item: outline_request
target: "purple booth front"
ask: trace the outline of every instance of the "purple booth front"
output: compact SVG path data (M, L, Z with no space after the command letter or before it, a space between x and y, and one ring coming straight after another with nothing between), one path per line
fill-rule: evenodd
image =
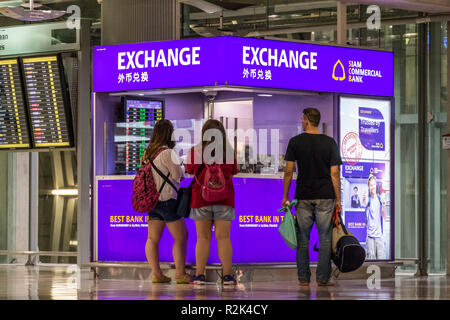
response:
M163 118L171 120L176 128L177 153L184 159L189 148L200 141L201 127L205 119L214 118L223 123L238 154L239 173L234 177L236 218L232 223L233 262L237 264L267 263L274 264L295 264L297 254L284 243L278 231L283 216L279 212L283 186L284 156L289 139L301 132L301 116L303 108L314 107L321 111L320 131L335 138L340 147L343 164L341 171L343 216L345 223L363 245L374 230L367 229L368 176L373 174L377 179L377 194L386 206L386 211L380 216L382 228L381 238L385 247L384 255L372 258L378 260L393 260L393 172L392 168L393 54L389 52L281 41L224 37L94 47L92 124L93 134L93 201L94 261L146 261L145 246L148 225L147 215L135 212L131 205L132 182L155 122ZM194 221L186 219L189 235L186 263L194 264L196 234ZM160 262L172 262L172 238L166 229L160 244ZM310 244L310 259L317 262L317 253L312 248L318 240L317 231L313 226ZM212 242L209 264L219 263L215 241ZM187 174L181 185L186 185L192 180ZM295 179L289 197L294 198Z

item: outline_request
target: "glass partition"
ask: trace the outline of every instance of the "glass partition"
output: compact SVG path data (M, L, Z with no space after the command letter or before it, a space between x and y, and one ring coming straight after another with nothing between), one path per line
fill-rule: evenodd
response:
M285 166L284 157L289 140L301 132L302 109L315 106L321 113L320 131L330 136L333 136L333 94L275 94L231 92L219 92L215 98L213 103L209 104L211 117L222 122L225 128L230 142L237 154L239 176L258 176L282 179ZM185 94L163 95L157 97L137 96L133 99L133 93L125 97L119 96L109 97L102 99L95 117L97 118L95 145L96 151L96 175L134 175L140 166L140 159L149 143L155 122L163 117L171 120L175 129L174 138L176 142L175 150L185 164L188 151L196 144L200 142L202 125L206 119L197 116L203 113L203 94ZM135 108L127 108L128 101L139 101ZM182 114L186 114L186 118L181 119Z

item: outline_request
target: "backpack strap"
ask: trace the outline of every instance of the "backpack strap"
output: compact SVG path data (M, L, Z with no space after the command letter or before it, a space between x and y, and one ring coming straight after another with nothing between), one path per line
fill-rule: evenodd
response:
M155 171L165 180L160 188L159 193L161 192L165 185L167 183L172 186L172 188L176 191L178 191L174 184L170 181L169 177L170 175L170 171L167 175L167 176L162 173L154 164L153 161L150 161L150 163Z
M201 185L197 177L198 176L199 176L201 172L202 172L205 167L205 163L203 161L201 165L198 169L195 175L194 174L194 178L191 183L189 187L192 187L195 183L196 181Z
M161 147L156 153L153 157L153 160L156 159L157 156L163 151L169 148L165 147ZM141 166L149 164L149 162L143 162L143 155L140 160L141 160Z
M167 176L162 173L155 165L151 159L150 162L150 163L152 167L164 180L163 184L161 186L159 191L157 192L161 193L161 192L164 187L166 183L170 184L175 191L178 191L174 184L170 181L169 177L170 175L170 171L167 175ZM158 157L160 153L168 149L167 147L161 147L153 158L154 161L157 157Z
M167 175L167 176L162 173L154 164L152 160L151 162L150 162L153 168L164 180L164 181L161 187L160 188L159 192L161 192L165 185L167 183L172 186L172 188L176 191L178 191L174 184L170 181L169 177L170 175L170 171Z

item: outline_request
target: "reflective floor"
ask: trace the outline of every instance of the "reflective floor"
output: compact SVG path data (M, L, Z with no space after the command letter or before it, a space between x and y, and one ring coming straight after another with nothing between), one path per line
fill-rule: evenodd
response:
M32 267L8 265L2 265L0 269L0 300L10 299L15 300L41 299L72 300L115 300L170 299L207 300L222 299L283 300L326 299L336 300L341 299L386 299L390 300L409 299L450 299L450 277L442 276L416 277L409 275L397 275L395 279L384 279L380 281L379 288L368 289L367 280L337 280L333 287L317 287L313 281L309 288L299 287L295 278L290 281L253 282L239 284L235 289L222 289L220 285L213 283L200 287L189 285L163 284L154 284L146 280L93 280L93 274L87 271L79 273L75 266L36 266ZM372 288L377 283L371 282Z

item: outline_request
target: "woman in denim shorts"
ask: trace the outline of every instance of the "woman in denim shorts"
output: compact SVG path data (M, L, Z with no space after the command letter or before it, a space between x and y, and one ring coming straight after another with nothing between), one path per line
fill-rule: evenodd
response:
M174 239L173 254L176 270L175 279L177 283L189 283L191 278L185 271L186 244L188 235L184 219L180 218L176 213L176 207L177 191L168 183L164 179L153 167L152 173L156 186L156 190L160 191L159 201L155 209L149 212L148 237L145 248L147 259L152 270L152 279L153 283L166 283L171 282L171 278L164 276L160 268L159 261L159 243L166 225ZM150 142L142 158L142 163L147 163L152 159L153 163L165 176L169 175L168 178L176 188L179 188L180 180L184 177L177 154L173 150L175 143L171 138L174 131L172 123L168 120L160 120L155 125Z
M209 163L214 162L219 164L225 178L227 190L228 198L224 200L216 202L208 202L204 200L201 194L201 185L204 181L206 170L205 166L196 178L197 182L193 185L192 194L190 219L195 220L197 234L196 253L196 273L193 280L193 284L205 284L205 269L210 252L210 244L212 236L212 229L214 224L214 231L217 244L219 257L222 263L224 277L221 282L225 285L235 285L236 281L233 275L232 268L232 247L230 239L230 233L231 221L235 219L234 200L234 189L232 180L232 176L238 173L236 159L236 157L233 150L226 137L225 130L221 122L214 120L208 120L204 125L202 129L202 144L192 148L188 156L189 161L186 165L186 172L192 174L196 174L201 166L202 162ZM214 138L211 139L205 138L205 133L210 134L214 137L214 133L220 132L223 138L223 144L217 144L223 146L223 150L214 150L212 153L207 146L214 143ZM215 152L223 153L216 157ZM230 163L225 162L231 158ZM210 156L206 153L211 152ZM226 156L228 151L229 157ZM212 130L207 133L210 128Z

